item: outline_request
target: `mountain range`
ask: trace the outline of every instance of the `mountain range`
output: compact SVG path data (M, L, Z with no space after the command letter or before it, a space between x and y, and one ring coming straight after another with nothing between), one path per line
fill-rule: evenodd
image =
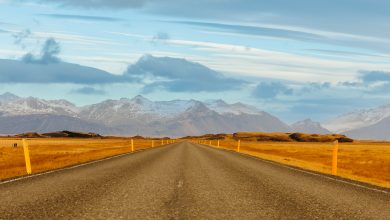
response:
M326 128L331 131L337 133L342 133L348 135L349 137L363 139L388 140L390 140L390 104L386 104L375 108L358 110L341 115L333 119L322 124Z
M345 114L334 119L322 125L309 119L289 125L272 115L253 106L240 103L229 104L222 100L200 101L192 100L152 101L142 96L137 96L131 99L125 98L117 100L108 100L95 104L79 107L66 100L46 100L33 97L22 98L10 93L0 94L0 134L13 134L27 132L49 132L63 130L69 130L93 132L108 135L134 135L139 134L153 136L175 136L198 135L209 133L231 133L239 131L284 132L298 132L323 134L335 132L344 133L354 138L373 139L390 139L388 133L390 126L390 105L374 109Z
M11 134L27 132L47 132L61 130L71 130L97 132L102 134L125 135L141 134L146 135L167 135L174 136L197 135L208 133L212 133L244 131L263 131L267 132L278 131L289 131L290 127L275 117L254 107L240 103L228 104L221 100L202 102L195 100L179 100L154 102L142 96L137 96L131 99L123 98L119 100L107 100L96 104L79 107L65 100L45 100L32 97L22 98L10 93L0 94L0 134Z

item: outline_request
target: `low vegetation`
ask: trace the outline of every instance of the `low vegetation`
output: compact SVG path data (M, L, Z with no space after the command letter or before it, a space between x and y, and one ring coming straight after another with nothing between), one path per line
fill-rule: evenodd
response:
M228 150L237 150L238 140L240 140L240 152L285 164L324 173L331 173L332 149L334 140L339 140L338 176L390 188L390 142L371 142L355 141L342 135L318 135L295 133L279 133L239 132L232 134L211 134L200 136L191 136L182 139L199 141L217 148L218 141L221 148ZM124 153L131 151L131 138L111 137L105 137L92 133L82 133L65 131L45 134L30 133L22 134L17 136L0 138L0 180L25 175L26 172L21 138L28 138L33 173L42 172ZM151 139L140 136L133 137L135 150L143 149L162 145L162 139ZM164 144L166 144L169 138L165 138Z
M34 138L28 140L33 173L37 173L90 161L124 153L131 151L131 140L128 138ZM22 142L20 138L0 138L0 179L2 180L13 177L26 175L26 172ZM154 140L142 138L134 139L134 150L139 150L152 147L152 140L155 147L162 144L161 140Z
M276 141L240 140L240 152L273 161L305 169L319 172L329 174L331 173L332 156L333 142L299 142L288 141L278 142ZM390 188L390 142L366 142L354 141L354 142L339 143L338 160L338 175L345 178L364 182L384 187ZM220 148L236 151L238 143L234 138L228 138L219 140ZM203 137L200 139L205 144L217 147L218 140ZM194 137L192 140L197 141Z
M348 138L344 135L336 134L315 134L293 133L286 133L276 132L272 133L258 132L239 132L232 134L208 134L201 136L188 136L183 139L193 139L216 140L235 140L248 141L267 142L271 141L276 142L332 142L336 140L340 142L353 142L353 139Z

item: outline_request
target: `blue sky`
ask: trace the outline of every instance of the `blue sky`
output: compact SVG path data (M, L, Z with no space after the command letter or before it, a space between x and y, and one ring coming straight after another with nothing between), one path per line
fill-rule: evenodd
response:
M21 96L35 96L48 99L65 98L79 105L91 104L108 98L115 99L142 94L153 100L190 99L206 100L211 99L223 99L229 102L242 102L254 105L279 117L288 122L309 118L319 121L323 121L342 113L360 108L372 107L390 103L390 2L382 0L276 0L272 1L258 0L200 0L196 1L182 0L56 0L0 0L0 60L0 92L12 92ZM84 70L75 64L93 68Z

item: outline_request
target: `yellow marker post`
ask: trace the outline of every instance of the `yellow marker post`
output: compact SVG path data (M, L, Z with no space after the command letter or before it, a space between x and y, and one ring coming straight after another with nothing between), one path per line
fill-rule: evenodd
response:
M218 139L217 144L218 149L220 146L220 141Z
M154 140L152 140L152 145L151 143L153 149L154 145Z
M27 174L32 174L32 172L30 158L28 144L26 140L24 139L21 141L23 142L23 146L25 159L26 168Z
M333 146L332 161L332 173L333 175L337 175L337 169L338 153L338 140L337 140L333 142Z
M240 140L238 140L237 148L237 152L240 152Z
M133 153L134 151L134 141L135 140L131 139L131 149Z

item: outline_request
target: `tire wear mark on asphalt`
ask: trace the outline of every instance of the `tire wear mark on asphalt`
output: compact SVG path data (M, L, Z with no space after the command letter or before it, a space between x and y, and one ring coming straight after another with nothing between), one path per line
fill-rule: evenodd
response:
M372 191L343 183L297 171L232 152L212 148L185 142L148 150L80 167L0 185L0 219L390 219L390 198L389 194Z
M169 219L183 219L182 212L183 207L182 206L182 188L184 180L184 174L183 174L187 159L186 148L181 148L178 155L178 158L180 158L175 165L176 169L174 180L174 185L172 193L169 195L169 199L165 202L165 207L168 211L169 215L168 216Z

